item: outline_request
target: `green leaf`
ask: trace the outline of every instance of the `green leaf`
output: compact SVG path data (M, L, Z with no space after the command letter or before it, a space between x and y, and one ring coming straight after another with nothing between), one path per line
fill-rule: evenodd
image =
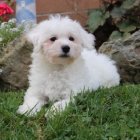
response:
M124 22L117 24L117 26L121 32L130 32L135 30L137 28L135 27L137 26L133 25L134 24L129 21L124 21Z
M122 37L122 33L121 33L118 31L113 31L109 38L109 40L116 40L121 38Z
M119 18L119 19L125 14L125 10L123 8L119 7L114 7L112 11L111 10L111 14L112 18Z
M128 38L131 34L127 32L126 32L124 33L123 34L123 39L124 39Z
M135 5L135 1L137 0L124 0L122 4L122 7L125 9L130 9L134 7Z
M105 14L103 11L99 10L94 10L89 14L89 18L87 22L87 23L89 27L89 30L93 32L100 26L102 26L105 22L107 18L109 18L110 15L109 12L105 12Z

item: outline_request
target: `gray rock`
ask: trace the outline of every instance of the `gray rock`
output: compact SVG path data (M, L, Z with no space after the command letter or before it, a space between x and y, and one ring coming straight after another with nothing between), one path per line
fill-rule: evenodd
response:
M28 77L29 66L31 63L31 54L33 46L28 42L26 40L24 37L20 37L11 42L6 48L5 46L3 50L0 50L0 90L5 88L8 89L23 89L27 87L28 85L28 80L27 75ZM136 83L140 83L140 30L138 31L128 38L124 40L118 40L114 41L106 42L100 47L99 52L104 53L108 55L113 59L116 61L122 81L125 82Z
M31 55L30 57L32 50L32 45L26 41L27 40L23 37L18 37L20 38L17 38L5 47L0 52L0 90L3 89L23 89L27 87L28 83L27 77L28 73L29 66L31 62Z
M100 53L104 53L108 55L113 59L116 61L121 77L122 82L136 83L140 83L140 30L139 30L126 39L125 40L121 39L115 41L111 41L103 43L99 50Z

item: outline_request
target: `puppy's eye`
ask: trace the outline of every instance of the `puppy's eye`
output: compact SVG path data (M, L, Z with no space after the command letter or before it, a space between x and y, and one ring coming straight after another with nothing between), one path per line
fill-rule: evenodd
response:
M69 38L70 41L74 41L75 40L71 35Z
M50 39L53 43L56 39L57 41L57 37L52 37Z

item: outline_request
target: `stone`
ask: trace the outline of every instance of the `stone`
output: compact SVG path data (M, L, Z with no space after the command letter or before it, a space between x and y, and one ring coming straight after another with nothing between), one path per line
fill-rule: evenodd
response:
M17 38L2 49L0 51L0 90L7 89L23 89L27 88L28 84L28 78L29 66L31 63L31 54L33 47L22 35L21 37ZM99 53L104 53L111 57L111 58L115 60L118 67L119 72L121 76L121 81L123 82L136 83L140 83L140 30L136 32L133 35L126 39L125 40L121 39L114 41L105 42L99 49Z
M106 42L102 44L103 45L99 48L99 52L101 53L104 53L111 57L114 61L115 60L118 67L119 72L121 76L121 81L127 83L140 83L140 30L139 30L127 38L125 39L121 39L113 41Z
M29 69L29 65L31 64L31 54L33 46L28 42L24 36L20 36L22 37L17 38L2 49L0 51L0 90L5 89L23 89L27 87L28 86L28 82L27 78Z

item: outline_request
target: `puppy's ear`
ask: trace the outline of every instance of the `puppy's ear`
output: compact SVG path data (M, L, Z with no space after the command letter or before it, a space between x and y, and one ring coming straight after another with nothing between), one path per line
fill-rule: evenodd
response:
M94 49L95 47L94 48L95 44L95 36L93 34L89 33L82 28L81 29L81 35L83 43L84 44L82 44L84 48L90 49Z
M29 31L26 35L26 39L30 42L35 46L37 46L39 42L39 33L36 28L38 27L33 27L35 28L31 29L31 31Z

